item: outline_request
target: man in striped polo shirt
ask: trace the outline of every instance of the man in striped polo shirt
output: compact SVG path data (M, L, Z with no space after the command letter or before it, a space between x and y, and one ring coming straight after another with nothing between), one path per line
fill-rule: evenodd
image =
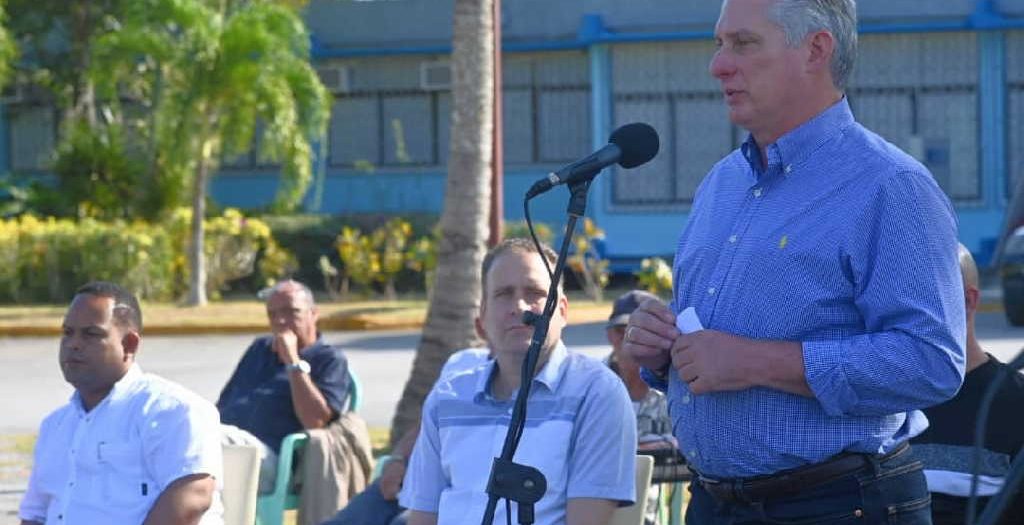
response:
M551 281L541 256L527 239L510 239L493 248L482 263L483 295L476 327L490 347L495 359L437 382L428 396L423 409L422 426L408 468L400 503L410 509L409 524L479 524L488 500L486 488L493 457L499 457L520 383L520 367L532 340L533 328L522 323L525 310L541 313ZM606 524L616 506L635 501L634 475L636 442L636 425L631 403L620 379L599 361L567 350L560 339L569 303L560 289L558 301L532 382L528 400L527 421L514 461L540 469L547 481L547 492L535 505L536 524ZM505 505L498 505L494 523L506 523ZM553 262L557 255L545 246L544 253Z

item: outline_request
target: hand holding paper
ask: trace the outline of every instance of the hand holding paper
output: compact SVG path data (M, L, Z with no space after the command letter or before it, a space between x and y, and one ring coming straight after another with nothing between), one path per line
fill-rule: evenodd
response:
M705 329L704 328L698 317L694 307L686 307L676 318L676 326L679 331L684 334L688 334L698 331Z

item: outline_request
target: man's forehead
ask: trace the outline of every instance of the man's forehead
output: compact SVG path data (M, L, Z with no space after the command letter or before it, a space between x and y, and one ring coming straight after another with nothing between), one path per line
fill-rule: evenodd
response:
M503 254L496 260L489 270L487 282L488 291L524 286L547 290L550 285L550 278L539 255L533 252L511 251ZM524 268L511 271L507 266L511 262L511 257L517 257L519 264L525 264Z
M112 297L96 296L84 294L74 297L65 315L63 322L65 326L104 326L110 324L113 318L115 303Z
M767 15L774 0L726 0L722 5L719 17L715 26L715 36L733 36L745 33L756 34L759 29L763 30L765 23L774 25Z
M311 302L307 295L302 289L296 288L287 288L278 291L271 295L267 302L267 307L288 305L291 306L310 306Z

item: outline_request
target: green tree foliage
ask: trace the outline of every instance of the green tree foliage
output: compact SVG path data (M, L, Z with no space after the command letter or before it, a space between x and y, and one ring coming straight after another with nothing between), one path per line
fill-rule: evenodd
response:
M94 216L127 216L138 210L157 220L190 200L194 211L190 247L204 246L203 229L208 181L222 158L245 154L258 142L264 161L280 164L282 176L274 206L276 210L290 210L299 203L311 179L311 140L325 135L331 99L309 63L309 36L298 13L302 0L11 0L12 32L27 50L22 65L25 78L49 90L64 117L56 167L61 193L75 196L74 211ZM201 305L205 300L204 252L194 248L190 264L193 276L188 302ZM83 179L95 181L118 181L115 200L96 183L76 189ZM130 178L137 191L127 196L121 183ZM105 209L120 202L121 210ZM0 37L0 59L5 55Z
M16 67L18 80L36 84L48 90L66 122L85 121L94 126L99 109L91 77L92 51L95 40L120 24L119 15L136 0L7 0L8 25L11 35L18 45L22 60Z
M250 151L259 125L263 125L259 140L265 160L280 163L282 174L275 209L292 209L301 199L311 179L311 137L323 137L329 116L330 98L309 63L309 37L295 9L296 2L172 0L139 0L126 11L126 24L98 41L97 64L108 64L101 69L126 73L139 63L151 62L154 105L155 142L154 168L162 173L165 189L174 196L176 190L191 194L194 211L192 246L202 246L207 181L222 159ZM193 280L188 303L201 304L206 302L203 252L192 249ZM109 80L105 87L113 90ZM134 63L125 57L136 57Z
M69 130L66 139L58 146L54 169L60 180L60 191L53 192L60 211L83 218L88 217L103 219L127 219L140 215L142 211L140 195L142 190L137 176L143 167L138 158L126 153L122 127L118 125L103 126L92 129L83 122L78 122Z
M10 22L6 2L0 0L0 87L5 86L12 76L14 62L17 55L17 47L15 43L14 37L8 28Z

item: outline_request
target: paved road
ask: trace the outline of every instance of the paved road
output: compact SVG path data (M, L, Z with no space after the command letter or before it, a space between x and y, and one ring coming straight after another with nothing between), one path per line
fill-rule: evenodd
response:
M0 434L35 432L44 415L66 402L73 389L63 381L57 365L57 337L42 338L0 338ZM406 330L375 332L327 332L324 337L343 346L353 369L359 375L364 391L364 401L360 411L371 426L388 426L411 366L419 332ZM213 402L249 343L257 334L217 336L154 336L144 338L138 361L145 371L155 373L185 385ZM592 355L601 355L606 349L602 324L593 324L569 326L566 339L580 345L582 351Z
M56 363L57 338L0 338L0 434L35 432L44 415L65 402L72 390L62 379ZM419 332L406 330L375 332L327 332L324 337L342 345L364 388L364 404L360 411L371 426L388 426L410 369ZM139 360L144 369L181 383L211 400L215 399L246 346L256 334L218 336L155 336L145 338ZM1024 328L1010 328L999 313L979 314L978 333L984 348L1003 360L1008 360L1024 346ZM565 339L584 352L596 356L602 355L607 348L601 323L569 326Z

